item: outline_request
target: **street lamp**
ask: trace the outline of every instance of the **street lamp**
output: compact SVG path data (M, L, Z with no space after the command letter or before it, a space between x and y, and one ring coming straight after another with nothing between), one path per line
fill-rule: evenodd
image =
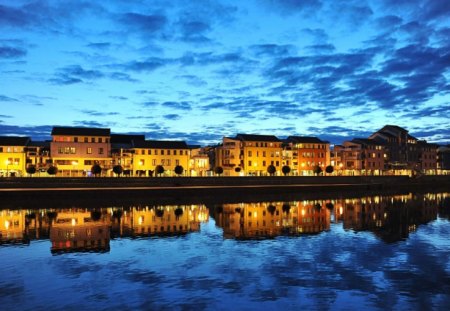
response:
M79 164L78 163L77 161L72 161L73 169L74 172L75 170L75 166ZM75 171L74 174L75 176Z
M6 160L5 162L6 166L6 177L8 177L9 173L9 166L11 163L11 161L10 160Z

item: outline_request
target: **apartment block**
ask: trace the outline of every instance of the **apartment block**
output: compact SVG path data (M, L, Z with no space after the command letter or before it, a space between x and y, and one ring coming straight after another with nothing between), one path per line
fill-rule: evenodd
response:
M326 166L330 165L330 143L326 141L323 141L316 137L290 136L286 140L286 150L291 150L290 154L285 151L285 165L290 166L293 175L310 176L314 175L314 170L318 165L324 172Z
M54 127L51 133L52 139L50 146L50 152L53 160L53 164L58 167L59 172L59 176L83 176L90 175L91 171L91 167L95 164L99 164L103 170L107 170L111 168L110 129L106 128L63 127Z
M0 177L9 177L22 176L26 175L26 157L25 150L30 141L30 137L20 137L0 136Z

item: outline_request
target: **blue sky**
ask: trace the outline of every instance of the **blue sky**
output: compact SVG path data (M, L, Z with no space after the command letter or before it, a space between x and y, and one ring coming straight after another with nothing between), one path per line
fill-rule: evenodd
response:
M5 135L27 135L37 139L47 139L53 125L108 127L115 133L144 133L148 139L182 139L192 143L208 144L219 142L222 137L243 133L273 134L282 137L293 135L312 135L338 143L354 137L365 137L387 124L395 124L407 128L413 136L433 142L449 143L450 132L450 0L365 0L351 1L323 0L200 0L82 1L46 0L40 1L0 0L0 134Z

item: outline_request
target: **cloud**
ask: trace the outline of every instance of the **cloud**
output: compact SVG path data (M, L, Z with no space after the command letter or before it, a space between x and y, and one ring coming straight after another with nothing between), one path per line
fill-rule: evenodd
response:
M334 45L330 44L318 44L314 45L306 46L305 49L310 51L310 52L314 54L317 53L331 53L335 51L335 49Z
M178 24L178 26L180 33L180 40L188 42L201 43L207 43L211 41L210 39L206 37L206 33L211 30L211 26L204 21L198 20L186 20L182 19Z
M168 23L166 16L159 14L151 14L149 15L131 12L126 13L122 13L117 20L130 30L139 32L141 35L150 36L150 37L160 32L162 32Z
M32 137L33 140L47 140L51 138L50 136L53 126L49 125L29 126L25 126L27 125L22 126L10 125L0 124L0 131L2 135L23 136L27 136Z
M108 42L98 42L96 43L90 43L86 45L86 46L90 48L102 50L110 48L112 44Z
M95 121L90 121L84 120L82 121L75 121L73 122L76 126L89 127L102 128L109 127L102 123Z
M304 13L309 12L320 10L322 8L323 4L321 0L262 0L273 8L285 14L294 14L300 12Z
M0 102L17 102L18 100L14 98L3 95L0 95Z
M171 109L187 111L192 110L191 103L189 102L184 101L180 102L168 101L169 102L164 102L160 105L163 107L169 108Z
M106 112L90 110L81 110L81 112L90 116L101 116L99 117L114 116L119 115L119 113L117 112Z
M17 58L21 57L26 56L27 52L27 51L23 49L5 46L0 46L0 58Z
M163 117L168 120L177 120L181 119L181 116L177 114L166 114L168 115L164 115Z
M27 26L36 21L35 17L31 14L20 8L15 8L3 5L0 5L0 26L18 27L22 27Z

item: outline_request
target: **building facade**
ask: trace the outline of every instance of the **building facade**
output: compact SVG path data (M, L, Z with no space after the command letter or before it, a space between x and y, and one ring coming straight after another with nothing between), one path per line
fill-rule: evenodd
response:
M30 141L30 137L18 137L0 136L0 177L9 177L26 176L26 155L25 150Z
M320 167L321 171L325 171L326 166L330 165L330 145L328 141L323 141L316 137L290 136L286 140L287 148L284 148L291 151L290 153L285 152L286 157L285 160L285 165L290 166L293 174L303 176L314 176L316 167Z
M52 138L50 145L50 151L54 166L58 167L59 176L71 177L87 176L91 175L91 169L94 164L99 164L104 171L110 170L112 163L110 137L110 129L104 128L63 127L54 127L51 134Z

